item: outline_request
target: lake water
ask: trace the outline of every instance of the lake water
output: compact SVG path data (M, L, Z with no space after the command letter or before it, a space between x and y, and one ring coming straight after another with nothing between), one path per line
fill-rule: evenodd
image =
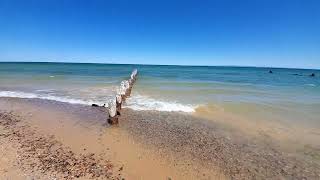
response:
M129 78L131 71L135 68L139 70L138 79L133 89L132 96L126 101L126 107L138 110L179 111L190 113L196 112L199 107L205 107L209 111L219 110L230 113L246 116L268 119L276 119L280 121L301 122L313 126L320 127L320 70L272 68L240 67L215 67L140 65L96 64L56 63L0 63L0 97L39 98L79 104L90 104L94 103L103 104L113 97L121 81ZM310 77L311 73L315 73L316 77Z

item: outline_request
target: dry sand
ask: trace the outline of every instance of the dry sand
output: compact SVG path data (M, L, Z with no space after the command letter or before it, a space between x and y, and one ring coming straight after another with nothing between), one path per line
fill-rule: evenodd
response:
M37 179L64 178L71 179L77 177L85 179L89 178L100 179L219 179L320 179L320 166L317 160L303 158L294 154L284 153L271 143L263 141L257 141L249 138L240 131L236 131L224 128L221 124L181 113L171 113L151 111L135 111L128 109L123 109L119 125L111 127L106 122L107 115L105 109L79 105L73 105L52 101L32 99L0 98L0 179Z

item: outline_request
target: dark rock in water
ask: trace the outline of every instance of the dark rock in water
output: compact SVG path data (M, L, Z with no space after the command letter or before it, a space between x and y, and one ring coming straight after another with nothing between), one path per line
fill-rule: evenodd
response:
M92 104L93 107L105 107L107 105L105 104L104 104L101 106L97 104Z
M274 72L272 70L268 70L270 71L268 72L272 74Z
M309 76L314 77L315 77L315 74L313 73Z

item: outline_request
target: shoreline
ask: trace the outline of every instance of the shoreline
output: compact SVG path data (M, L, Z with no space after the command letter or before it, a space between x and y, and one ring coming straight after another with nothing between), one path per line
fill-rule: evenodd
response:
M286 154L280 151L272 145L264 142L256 143L240 132L230 132L217 123L182 113L147 111L136 111L124 108L117 127L111 127L106 122L107 114L101 109L88 106L78 105L35 99L0 98L0 111L6 113L10 112L24 123L28 124L29 128L22 130L26 132L30 128L45 136L54 136L55 140L67 147L76 155L83 153L84 149L86 153L94 153L104 160L108 160L117 169L122 168L120 175L126 179L155 178L150 173L156 174L157 178L188 179L196 178L201 179L210 179L214 178L225 179L233 178L237 179L268 178L320 178L320 165L314 162L305 160L290 154ZM13 125L9 130L16 129Z

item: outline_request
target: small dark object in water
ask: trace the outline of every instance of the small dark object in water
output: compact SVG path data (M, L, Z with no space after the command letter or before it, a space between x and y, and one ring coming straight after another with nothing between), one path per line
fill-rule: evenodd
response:
M272 74L274 72L272 70L268 70L270 71L268 72Z
M315 74L313 73L309 76L314 77L315 77Z
M302 74L294 73L296 74L292 74L292 75L299 76L304 76Z
M105 104L104 104L101 106L100 106L97 104L92 104L93 107L105 107Z

